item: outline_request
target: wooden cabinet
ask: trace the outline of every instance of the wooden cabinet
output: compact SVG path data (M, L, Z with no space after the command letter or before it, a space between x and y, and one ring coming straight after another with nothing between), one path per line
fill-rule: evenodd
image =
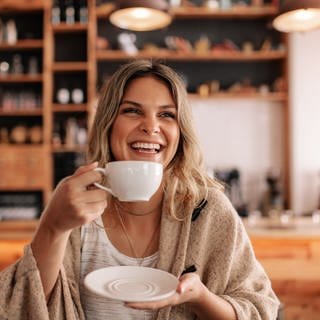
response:
M283 305L284 318L287 320L314 320L319 319L320 305L319 295L320 279L319 267L320 261L320 231L319 226L313 225L311 220L302 218L297 220L294 228L284 229L268 229L256 227L256 228L248 227L248 231L254 248L257 259L261 262L272 282L272 285Z
M23 255L24 248L32 239L33 234L36 228L38 222L34 221L14 222L7 221L0 224L0 271L8 266L13 263Z
M50 170L51 164L48 150L42 146L34 146L6 147L0 146L0 190L34 190L41 189L46 190L50 188Z

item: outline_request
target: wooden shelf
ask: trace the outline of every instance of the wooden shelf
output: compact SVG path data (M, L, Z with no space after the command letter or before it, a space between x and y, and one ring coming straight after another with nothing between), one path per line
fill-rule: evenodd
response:
M115 4L111 3L104 3L96 8L96 15L98 19L101 18L99 19L107 18L115 9L116 8Z
M175 19L193 19L198 18L205 19L203 18L226 19L253 19L270 18L275 16L278 12L278 8L275 6L260 6L262 7L254 6L233 6L232 8L224 10L220 9L213 9L202 7L182 7L174 8L170 10L171 13Z
M15 221L1 221L0 226L0 240L8 240L12 239L16 240L21 239L29 239L31 240L33 233L34 233L39 222L39 220L19 220Z
M248 53L240 52L234 51L236 52L215 52L204 54L198 54L194 52L187 53L181 52L173 52L169 50L165 49L160 49L156 52L144 51L139 51L139 53L135 55L129 55L119 50L97 50L96 55L98 61L112 61L134 59L144 58L149 59L156 59L176 61L226 61L243 62L258 61L281 60L286 58L287 54L283 51L255 51Z
M29 12L41 10L45 8L45 7L49 7L51 3L49 1L39 0L29 0L26 4L26 0L13 0L15 1L9 0L1 0L0 5L0 10L3 11L8 11Z
M258 7L252 6L235 6L229 9L224 10L220 9L213 9L202 7L179 7L170 9L170 13L174 19L194 19L199 18L203 19L207 18L222 19L253 19L270 18L275 16L278 12L278 7L269 5L271 6L264 6ZM97 7L96 10L97 18L100 19L106 18L115 10L115 6L113 4L109 3Z
M87 71L88 69L88 63L86 62L54 62L52 69L55 72L72 72Z
M42 150L47 148L42 145L44 144L38 143L40 144L32 143L1 143L0 141L0 149L2 149L1 152L4 152L5 148L7 150L13 151L11 150L22 150L20 149L27 150L33 150L31 151L38 150Z
M87 110L87 105L85 104L53 104L52 107L52 111L57 113L60 112L86 112Z
M75 24L59 23L61 24L52 25L52 28L53 32L58 33L69 33L84 32L88 30L88 25L83 23L73 23Z
M52 146L52 152L55 153L65 153L70 152L79 153L83 153L87 151L87 150L86 146L78 146L70 147L63 145L62 145L58 147L54 146Z
M258 92L254 93L238 93L218 92L220 93L213 94L209 96L204 97L199 95L200 94L191 93L188 95L191 99L195 100L206 99L224 99L228 100L233 99L250 99L267 101L274 102L283 102L287 101L287 93L285 92L271 92L266 94L262 94Z
M41 191L42 187L43 186L39 184L38 186L38 184L33 186L32 185L24 186L26 187L21 187L17 188L16 186L1 186L0 184L0 191L11 191L16 192L18 188L18 190L24 192L35 191Z
M38 74L32 75L25 74L17 75L9 74L5 76L0 76L0 83L35 83L42 82L43 80L43 76L42 74Z
M43 40L41 39L27 39L23 40L19 40L14 44L1 43L0 46L0 51L19 50L25 50L42 49L43 47Z
M42 108L33 109L25 110L4 110L0 108L0 116L10 116L14 117L25 116L41 116L43 115L43 111Z

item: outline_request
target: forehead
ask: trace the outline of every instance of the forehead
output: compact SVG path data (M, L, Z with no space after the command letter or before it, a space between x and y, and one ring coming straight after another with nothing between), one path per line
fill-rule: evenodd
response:
M152 101L167 104L169 103L175 105L175 103L170 85L164 80L155 76L151 75L145 75L147 76L139 77L135 78L129 81L124 91L123 95L122 100L130 98L131 99L135 99L147 101Z
M130 90L131 86L137 87L144 86L153 85L158 88L159 86L162 87L166 87L169 92L171 92L171 87L169 83L164 79L158 76L152 74L148 74L142 76L134 77L131 79L129 79L125 87L124 93L125 93Z

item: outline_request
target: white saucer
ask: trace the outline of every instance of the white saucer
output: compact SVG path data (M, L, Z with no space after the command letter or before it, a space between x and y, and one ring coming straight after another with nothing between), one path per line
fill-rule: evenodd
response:
M91 291L98 295L109 298L129 302L137 302L154 301L164 299L174 294L179 281L175 276L167 272L153 268L129 266L118 266L116 267L109 267L96 270L87 275L84 280L84 285Z

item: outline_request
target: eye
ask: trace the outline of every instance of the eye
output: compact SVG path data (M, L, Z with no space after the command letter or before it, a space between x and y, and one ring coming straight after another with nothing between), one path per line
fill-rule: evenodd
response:
M161 117L168 118L176 119L176 114L174 112L170 112L166 111L167 112L162 112L160 115Z
M122 108L121 113L126 114L140 114L138 115L142 114L142 112L139 108L133 107L124 107L126 108Z

